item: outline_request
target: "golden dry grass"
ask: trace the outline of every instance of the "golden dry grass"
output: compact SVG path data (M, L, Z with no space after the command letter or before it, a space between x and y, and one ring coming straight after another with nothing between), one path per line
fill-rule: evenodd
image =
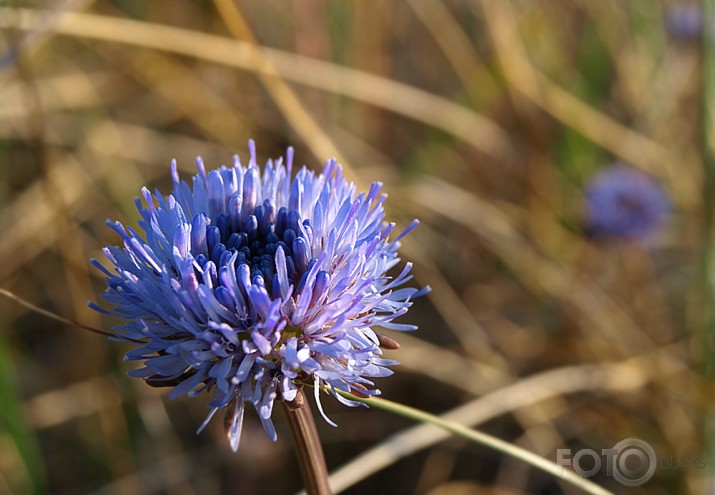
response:
M355 183L386 182L388 213L404 226L416 216L424 223L403 245L404 258L414 260L417 282L434 288L405 319L420 325L390 357L404 362L381 386L386 397L436 413L446 413L555 461L557 448L607 449L626 437L642 437L663 457L696 458L712 448L712 327L710 280L710 160L700 118L707 100L701 45L669 35L662 19L676 2L599 0L363 1L308 0L190 1L71 0L62 2L10 2L0 7L0 286L39 306L91 326L109 329L113 323L85 307L102 289L102 279L86 261L115 240L103 222L107 217L136 225L133 199L143 184L168 191L170 159L177 158L183 174L191 174L196 154L213 167L227 162L253 138L263 159L281 154L288 143L296 147L297 160L315 169L328 157L339 156ZM48 319L4 299L0 309L0 493L115 494L293 493L302 486L287 430L279 419L279 443L271 444L249 417L239 454L230 454L217 424L194 436L206 410L202 399L168 401L166 393L125 377L130 365L121 361L123 346ZM339 428L319 427L337 487L353 485L343 493L459 493L576 493L575 489L500 455L378 411L352 410L326 403ZM583 188L593 174L615 161L624 161L660 179L674 204L666 225L648 244L593 240L583 230ZM649 483L628 493L704 493L711 477L712 464L703 469L659 469ZM603 473L594 480L617 492L624 488Z

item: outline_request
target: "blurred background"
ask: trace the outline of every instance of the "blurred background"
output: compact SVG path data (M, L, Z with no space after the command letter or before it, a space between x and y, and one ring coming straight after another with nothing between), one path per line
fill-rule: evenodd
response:
M102 275L87 262L119 239L103 224L108 217L136 227L135 199L142 185L170 192L169 161L175 157L185 178L194 173L197 154L212 168L230 162L234 152L247 157L247 139L256 139L260 163L294 145L298 162L318 171L326 158L337 156L360 188L377 179L386 183L388 215L404 227L417 216L423 224L403 242L402 257L415 263L416 284L434 288L401 320L421 327L408 335L392 334L403 346L387 355L402 362L392 378L379 380L384 397L440 414L462 406L462 421L556 462L556 449L607 449L630 436L652 445L660 463L648 483L626 488L601 468L591 479L616 493L700 494L712 489L713 410L712 243L713 166L707 109L715 108L708 82L715 62L701 31L713 23L696 2L600 0L408 0L404 1L266 0L122 0L4 1L0 11L0 287L62 316L108 330L117 323L87 308L103 289ZM219 419L195 436L207 410L207 398L167 400L167 392L126 376L134 364L121 361L128 347L41 316L5 298L0 303L0 494L289 494L301 489L301 480L287 425L277 410L278 443L268 442L254 416L247 417L239 453L231 454ZM338 429L316 418L331 471L378 445L387 456L369 455L340 472L344 493L456 494L577 494L579 490L500 453L452 438L401 451L400 438L421 439L419 431L397 438L412 422L374 409L348 409L327 398L323 403Z

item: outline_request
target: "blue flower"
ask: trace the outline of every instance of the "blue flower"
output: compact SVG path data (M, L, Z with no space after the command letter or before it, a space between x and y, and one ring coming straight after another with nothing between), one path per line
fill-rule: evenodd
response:
M123 247L109 246L102 251L114 267L113 272L92 261L106 275L107 289L103 296L113 307L109 313L123 317L127 323L114 329L120 340L140 345L126 353L125 359L143 361L143 367L129 373L155 386L174 386L169 398L211 392L210 411L199 432L219 409L226 408L227 434L234 452L238 447L245 403L253 404L269 439L277 439L271 417L275 399L292 401L303 384L312 384L320 413L319 391L328 390L346 406L362 405L339 396L337 390L377 396L372 379L393 374L387 367L398 363L382 358L381 343L390 342L374 330L374 326L397 330L412 330L417 327L392 322L407 311L413 299L429 289L398 288L411 279L409 262L394 279L385 273L398 264L398 241L418 224L414 221L394 239L389 238L396 225L384 223L382 184L373 183L368 193L357 194L355 185L345 179L336 160L328 161L319 175L303 166L292 179L293 149L287 149L286 162L268 160L262 174L256 163L255 144L250 140L250 162L245 168L236 155L233 166L207 172L201 160L191 185L179 180L176 163L172 162L173 194L165 196L142 189L145 205L137 198L141 234L117 222L107 222L123 240Z
M681 39L697 39L701 35L703 27L703 12L701 6L695 2L691 4L680 4L674 5L668 8L665 13L665 24L667 29L673 37Z
M664 215L670 211L670 204L664 191L656 180L633 168L617 164L598 174L591 182L586 189L587 211L587 228L595 236L643 240L658 230L662 223Z

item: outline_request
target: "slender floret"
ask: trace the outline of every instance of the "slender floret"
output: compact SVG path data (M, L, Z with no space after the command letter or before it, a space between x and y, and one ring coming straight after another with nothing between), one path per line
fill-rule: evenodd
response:
M666 213L670 210L669 200L658 182L653 178L633 168L620 164L616 164L598 174L589 184L586 191L587 208L586 215L587 227L590 233L597 237L608 237L635 240L646 240L660 228Z
M233 166L207 172L201 160L197 159L198 172L189 183L180 180L175 161L172 165L174 191L168 196L142 189L143 203L138 199L140 233L117 222L107 222L122 238L123 247L109 246L102 251L114 268L113 272L93 261L105 274L108 287L103 297L113 306L109 313L123 317L127 323L114 329L119 339L140 345L126 353L125 359L143 361L143 367L129 373L155 386L173 386L170 397L211 393L210 412L199 432L219 409L226 408L229 441L234 451L238 448L245 402L254 405L268 438L277 439L271 413L276 398L292 402L302 384L314 385L320 410L319 392L326 389L347 406L362 405L337 395L337 390L377 396L372 379L393 374L387 367L398 363L383 358L380 344L386 340L374 329L413 330L414 326L392 322L410 308L412 299L429 290L400 287L411 279L409 262L394 278L386 273L398 263L399 240L417 225L416 220L393 239L388 238L396 225L384 223L382 184L375 182L367 193L357 193L354 184L346 180L335 160L328 161L319 176L304 166L292 177L293 149L287 149L286 162L268 160L262 173L256 162L255 144L250 141L250 161L245 168L235 156Z

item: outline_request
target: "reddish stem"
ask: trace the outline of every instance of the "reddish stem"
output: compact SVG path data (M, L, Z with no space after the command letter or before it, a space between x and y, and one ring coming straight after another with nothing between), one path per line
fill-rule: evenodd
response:
M328 473L321 444L310 408L301 389L300 389L295 399L291 402L283 402L284 406L295 444L298 459L307 495L333 495L328 480Z

